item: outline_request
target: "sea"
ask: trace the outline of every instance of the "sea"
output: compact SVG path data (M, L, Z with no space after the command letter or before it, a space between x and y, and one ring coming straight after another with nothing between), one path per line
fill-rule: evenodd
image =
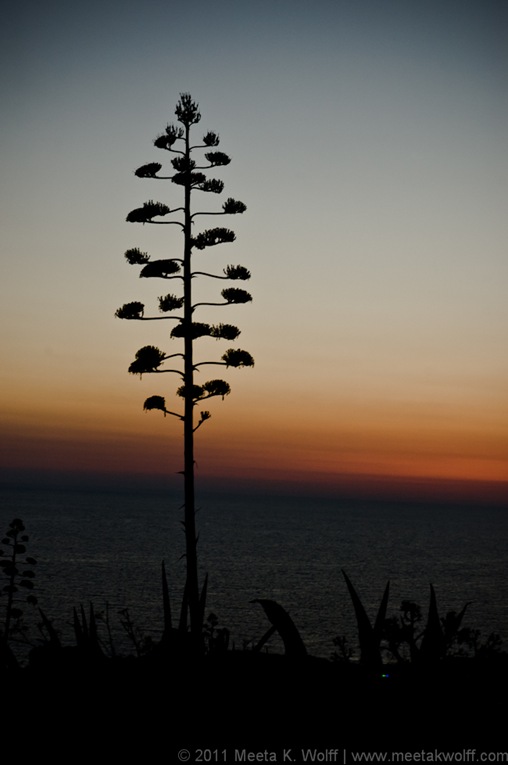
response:
M291 616L310 654L329 659L336 650L335 638L344 636L353 650L357 645L355 615L342 571L349 575L373 624L387 581L391 582L388 616L397 616L403 599L418 603L426 617L431 583L435 588L440 616L469 604L463 625L480 631L484 639L493 632L502 637L504 650L508 650L508 508L477 504L322 498L217 492L201 495L197 514L199 564L201 581L208 575L206 616L215 614L217 628L228 628L231 648L253 647L271 627L257 599L275 599ZM36 559L34 584L39 606L70 646L73 642L73 610L92 606L100 618L99 628L106 652L134 653L134 641L125 627L126 615L137 638L159 639L163 627L161 565L164 560L170 590L173 621L178 622L185 575L181 496L172 492L27 489L0 489L0 538L13 518L23 519L28 537L26 554ZM24 619L32 645L40 643L40 611L24 605ZM264 650L283 652L279 636L271 636Z

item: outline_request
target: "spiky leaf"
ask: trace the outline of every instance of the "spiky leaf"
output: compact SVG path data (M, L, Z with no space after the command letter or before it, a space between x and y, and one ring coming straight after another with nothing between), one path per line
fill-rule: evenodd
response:
M294 657L304 657L307 653L304 643L292 619L282 606L275 601L266 599L257 599L250 602L261 604L267 617L273 626L279 633L284 644L286 656Z
M427 622L422 641L419 654L419 659L423 661L434 661L442 658L444 647L444 638L438 613L436 596L434 587L431 583L430 588L430 601Z
M380 649L380 631L378 625L380 618L376 621L376 631L372 626L361 601L352 583L346 574L344 570L342 570L353 604L357 621L359 639L362 663L370 667L376 667L382 664ZM388 585L386 586L379 613L386 612L386 604L388 596Z
M199 623L202 630L204 620L204 615L206 604L208 585L208 573L206 573L203 585L200 596L199 603Z
M164 626L164 636L166 639L170 636L172 629L172 620L169 589L167 579L164 561L162 561L162 580L163 602Z
M39 607L39 611L42 621L42 623L47 632L49 636L50 643L56 647L61 647L60 640L56 631L52 623L43 611Z

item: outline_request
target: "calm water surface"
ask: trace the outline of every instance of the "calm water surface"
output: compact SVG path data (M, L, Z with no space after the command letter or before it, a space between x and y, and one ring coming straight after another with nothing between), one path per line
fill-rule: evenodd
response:
M355 585L373 622L387 579L391 582L389 613L394 615L403 599L415 600L427 611L430 582L435 585L441 615L472 600L465 625L480 629L485 636L493 630L501 634L508 648L508 511L498 507L441 506L405 503L336 501L329 499L215 496L203 496L197 519L200 532L199 551L202 574L209 572L208 611L214 611L221 626L227 626L236 645L259 640L269 626L259 605L249 602L256 598L274 598L290 612L311 654L330 657L335 635L343 634L356 644L354 614L340 569L344 569ZM161 494L5 490L1 492L0 534L15 516L23 519L30 538L28 552L38 559L36 586L40 605L69 640L73 605L93 603L98 611L108 608L115 641L124 639L117 612L125 607L142 632L157 638L162 627L160 565L165 560L176 620L184 579L184 540L181 522L181 499ZM276 636L270 641L271 651L283 650Z

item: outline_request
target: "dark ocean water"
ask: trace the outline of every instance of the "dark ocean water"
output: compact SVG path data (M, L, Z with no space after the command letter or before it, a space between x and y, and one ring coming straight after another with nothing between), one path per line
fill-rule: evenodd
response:
M481 630L486 637L492 631L499 633L508 649L508 511L500 507L312 499L308 497L234 496L214 494L201 497L198 518L200 567L209 574L208 607L229 630L236 646L260 639L269 626L260 606L249 602L256 598L274 598L290 612L311 654L330 657L335 635L345 635L355 645L355 619L341 569L347 572L361 596L373 622L387 579L391 582L389 614L395 614L403 599L415 600L427 611L430 582L435 585L440 613L458 609L471 600L464 625ZM126 607L140 631L157 639L162 626L160 564L165 560L176 619L184 580L184 541L179 497L157 494L18 490L1 490L0 527L1 536L12 518L22 518L30 538L27 552L37 558L36 590L41 607L70 641L73 605L93 603L97 611L108 611L115 641L125 649L124 633L119 626L118 612ZM269 642L272 651L283 650L276 636Z

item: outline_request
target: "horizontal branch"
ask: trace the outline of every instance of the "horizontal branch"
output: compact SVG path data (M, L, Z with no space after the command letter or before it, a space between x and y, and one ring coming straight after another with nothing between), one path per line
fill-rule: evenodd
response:
M200 271L195 271L197 272L192 272L191 277L202 275L207 277L225 280L231 278L227 276L223 276Z
M146 321L159 320L164 320L171 319L181 321L183 321L183 317L173 316L160 316L155 317L140 317L134 320Z
M179 225L184 231L184 224L178 221L159 221L149 220L145 222L148 223L158 225Z
M150 370L150 372L145 372L148 373L160 374L163 373L174 373L179 374L184 380L184 374L181 370L171 369L162 369L164 370L158 369L153 369L155 370Z
M206 306L215 306L220 307L228 305L232 305L234 304L229 302L219 303L212 303L204 302L202 303L198 303L192 306L192 310L196 309L197 307Z
M225 362L209 361L205 362L200 362L194 365L193 364L193 369L196 370L201 366L206 365L216 365L227 366Z
M240 280L245 281L250 279L251 275L250 271L246 268L240 265L235 266L229 265L223 269L224 276L200 271L192 272L191 277L202 275L212 278L227 280Z
M191 219L200 215L223 215L228 214L223 211L216 211L210 212L204 211L202 212L198 212L194 213L191 215Z

